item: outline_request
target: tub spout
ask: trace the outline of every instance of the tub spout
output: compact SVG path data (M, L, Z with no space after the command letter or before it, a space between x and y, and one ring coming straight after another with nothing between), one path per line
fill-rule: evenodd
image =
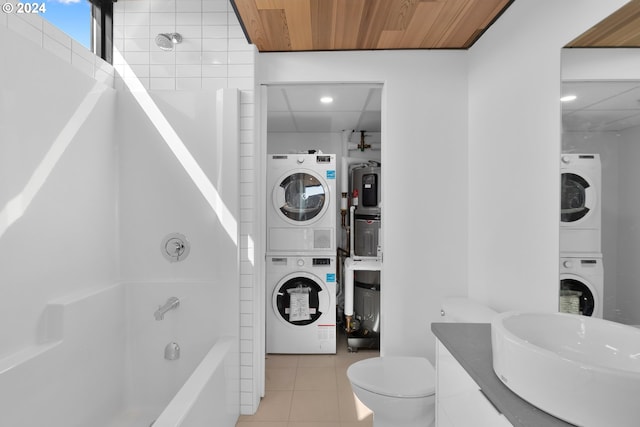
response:
M170 297L164 305L159 307L154 313L155 319L158 321L163 320L164 316L165 313L170 310L178 308L180 303L179 299L175 297Z

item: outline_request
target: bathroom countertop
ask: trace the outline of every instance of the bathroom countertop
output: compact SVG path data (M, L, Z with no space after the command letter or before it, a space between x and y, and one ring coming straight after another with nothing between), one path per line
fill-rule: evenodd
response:
M574 427L574 426L547 413L530 404L514 393L500 381L493 371L491 336L491 325L487 323L432 323L431 329L436 336L481 388L483 392L499 411L516 427Z

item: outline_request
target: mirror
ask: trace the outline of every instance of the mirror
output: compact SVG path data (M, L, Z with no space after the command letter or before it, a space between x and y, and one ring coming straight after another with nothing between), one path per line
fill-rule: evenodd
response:
M640 80L603 80L566 80L562 81L562 97L575 95L575 99L562 102L562 127L561 182L562 190L560 239L560 311L591 315L626 324L640 325L640 222L640 192L635 185L640 182Z

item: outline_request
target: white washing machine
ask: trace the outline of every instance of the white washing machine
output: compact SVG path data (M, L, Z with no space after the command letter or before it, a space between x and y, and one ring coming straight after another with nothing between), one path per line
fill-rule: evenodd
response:
M336 256L301 256L293 257L267 256L266 329L266 353L317 354L323 353L336 354Z
M603 317L603 293L604 287L602 254L596 254L591 256L576 254L561 254L560 261L560 290L559 311L568 313L579 314L601 318Z
M583 154L567 153L561 155L561 200L560 251L570 253L601 253L601 164L599 154Z
M267 174L267 253L288 255L305 254L336 254L335 234L336 220L335 202L336 192L336 167L334 154L319 154L272 154L268 155Z

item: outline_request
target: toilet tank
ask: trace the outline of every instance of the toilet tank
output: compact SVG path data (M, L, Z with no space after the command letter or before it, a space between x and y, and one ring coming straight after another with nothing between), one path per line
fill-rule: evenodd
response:
M485 305L466 297L446 297L441 304L441 314L443 322L468 323L491 323L492 318L498 313Z

